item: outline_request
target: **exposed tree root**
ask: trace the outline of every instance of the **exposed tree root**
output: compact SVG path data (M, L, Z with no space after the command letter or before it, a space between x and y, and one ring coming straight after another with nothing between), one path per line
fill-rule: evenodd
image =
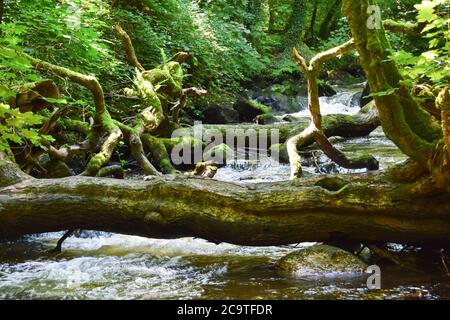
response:
M173 174L178 172L173 166L167 149L164 143L162 138L157 138L149 134L144 134L142 138L145 144L146 148L150 153L154 162L164 174Z
M125 133L132 154L146 175L161 175L145 155L142 137L145 132L170 136L172 130L178 127L179 112L186 105L188 94L204 95L207 91L196 88L182 89L182 71L179 63L186 58L186 53L176 54L170 61L155 69L147 71L140 64L135 54L130 38L121 27L117 24L116 31L125 44L128 60L137 70L133 89L128 89L126 94L138 97L141 102L142 110L136 117L134 126L130 127L112 119L107 110L103 90L100 84L95 77L89 76L39 60L21 52L15 52L25 58L38 70L44 73L53 73L59 76L66 77L90 90L93 96L96 108L92 126L86 128L85 124L70 122L70 126L87 134L88 139L77 145L56 147L46 142L48 154L53 158L63 162L78 154L92 152L98 149L97 153L92 155L85 169L81 174L85 176L97 176L102 168L108 163L119 142ZM28 110L40 110L51 105L45 101L45 97L58 98L59 94L58 89L50 79L37 83L29 84L27 88L23 88L12 103L17 107ZM167 153L159 152L154 157L159 165L164 164L164 171L172 173L176 171L171 165ZM30 173L33 166L40 166L35 160L42 154L41 150L27 156L26 170ZM56 112L43 127L42 134L47 133L56 125L56 120L62 115ZM174 98L176 104L170 109L168 108Z
M187 54L182 52L176 55L164 64L154 69L146 71L138 61L131 39L128 34L117 24L116 29L125 46L129 63L136 68L136 75L133 89L125 89L128 96L136 96L140 99L143 110L136 117L134 126L126 130L128 136L132 154L146 175L160 175L160 173L151 163L144 152L143 140L154 161L163 173L177 173L176 169L172 165L164 143L149 135L170 136L172 131L178 127L180 110L186 106L188 95L193 94L200 96L206 94L205 90L197 88L182 89L182 71L179 64L187 58ZM170 109L169 106L174 99L178 99Z
M109 134L107 138L100 148L100 152L94 155L90 160L86 167L85 171L81 173L81 175L88 176L96 176L99 171L104 165L108 163L112 155L115 150L118 143L122 137L122 132L116 125Z
M83 175L95 176L102 166L107 164L118 142L122 138L122 133L119 127L115 125L107 110L105 102L103 90L99 82L95 77L82 74L63 67L57 66L32 57L22 52L15 53L25 58L38 70L45 73L53 73L70 79L74 82L83 86L90 90L93 96L96 109L94 117L95 126L95 131L91 136L91 140L89 147L94 147L99 138L105 134L109 134L101 148L101 152L93 156L87 165L86 169L83 173Z

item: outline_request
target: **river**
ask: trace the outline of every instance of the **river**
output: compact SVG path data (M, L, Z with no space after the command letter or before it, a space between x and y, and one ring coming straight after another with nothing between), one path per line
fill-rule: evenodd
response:
M450 288L448 277L437 271L435 265L425 265L418 271L406 271L393 267L382 268L382 290L368 290L366 284L366 276L359 275L343 277L327 272L319 273L307 278L298 278L293 275L280 273L275 267L278 259L291 252L313 244L306 243L277 247L250 247L210 243L204 240L189 238L173 240L160 240L97 232L83 231L80 237L72 237L65 241L62 253L57 255L47 253L56 243L62 233L52 233L28 236L13 242L0 242L0 299L417 299L450 299ZM237 161L219 169L215 178L222 181L233 181L237 183L255 183L265 181L281 181L289 178L289 166L269 163L251 163L244 161ZM347 140L333 139L337 147L348 153L365 151L374 154L383 169L405 158L379 128L368 137ZM351 105L351 94L341 91L336 97L322 99L323 113L354 113L359 110ZM317 153L316 165L304 168L307 175L318 174L319 168L327 167L329 172L348 172L334 166L322 155ZM304 110L296 115L304 115Z

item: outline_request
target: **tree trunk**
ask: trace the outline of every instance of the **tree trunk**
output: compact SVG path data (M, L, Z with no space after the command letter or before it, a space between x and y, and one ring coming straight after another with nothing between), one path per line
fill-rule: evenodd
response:
M0 0L0 25L3 21L4 7L4 1L2 0Z
M368 28L366 23L369 19L368 6L373 4L373 0L343 0L343 11L347 18L360 57L360 61L370 85L371 93L379 93L375 98L380 117L380 121L387 136L400 148L402 152L426 167L432 157L436 139L443 137L439 125L427 112L420 107L411 95L407 87L401 82L402 78L394 62L389 58L390 52L390 45L386 37L384 29Z
M322 176L299 181L243 186L206 179L179 177L156 177L148 182L85 177L81 176L49 180L28 178L17 184L17 177L10 186L0 188L0 239L12 239L26 234L78 229L98 230L156 238L200 237L215 242L225 242L243 245L279 245L307 241L319 241L346 240L366 242L390 242L433 245L448 244L450 240L450 197L446 195L434 195L434 187L430 180L413 183L392 182L387 175Z
M305 32L305 28L307 8L307 1L303 0L291 0L292 13L285 33L284 46L290 51L292 47L296 46L303 39Z
M314 29L316 22L317 13L318 9L318 0L314 0L313 5L313 9L310 22L309 29L309 33L306 38L307 41L314 41Z
M335 0L335 2L328 8L328 12L324 19L322 21L319 32L319 37L322 39L327 39L330 35L330 31L336 23L337 22L339 17L341 17L341 13L338 9L341 5L342 4L342 0Z

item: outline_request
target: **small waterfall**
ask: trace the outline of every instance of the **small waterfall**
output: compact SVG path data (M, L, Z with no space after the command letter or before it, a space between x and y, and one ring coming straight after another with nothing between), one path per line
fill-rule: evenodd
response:
M340 92L335 95L330 97L319 97L321 107L321 111L322 115L337 114L345 114L352 115L357 113L360 109L359 105L355 102L361 93L357 92ZM306 106L300 111L290 115L298 118L305 117L309 117L309 111Z

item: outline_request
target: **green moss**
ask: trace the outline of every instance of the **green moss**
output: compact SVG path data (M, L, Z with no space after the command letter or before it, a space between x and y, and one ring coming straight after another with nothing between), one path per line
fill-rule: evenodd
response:
M172 174L176 172L176 170L172 165L169 159L167 158L163 158L160 162L159 164L161 171L168 174Z
M179 63L175 62L169 62L161 67L146 71L142 73L143 78L153 84L156 90L166 100L173 101L181 97L182 93L183 79L183 72L181 67Z
M270 114L271 112L270 108L267 106L259 103L254 100L250 99L247 101L250 106L255 110L256 110L262 114Z
M319 186L330 191L336 192L340 190L345 187L348 183L348 182L340 178L336 177L330 177L322 179L316 183L316 186Z
M367 266L364 262L360 260L353 254L338 248L326 245L317 245L300 250L295 251L280 259L277 266L280 271L293 273L298 276L316 276L321 273L326 272L349 273L362 273L366 270Z

